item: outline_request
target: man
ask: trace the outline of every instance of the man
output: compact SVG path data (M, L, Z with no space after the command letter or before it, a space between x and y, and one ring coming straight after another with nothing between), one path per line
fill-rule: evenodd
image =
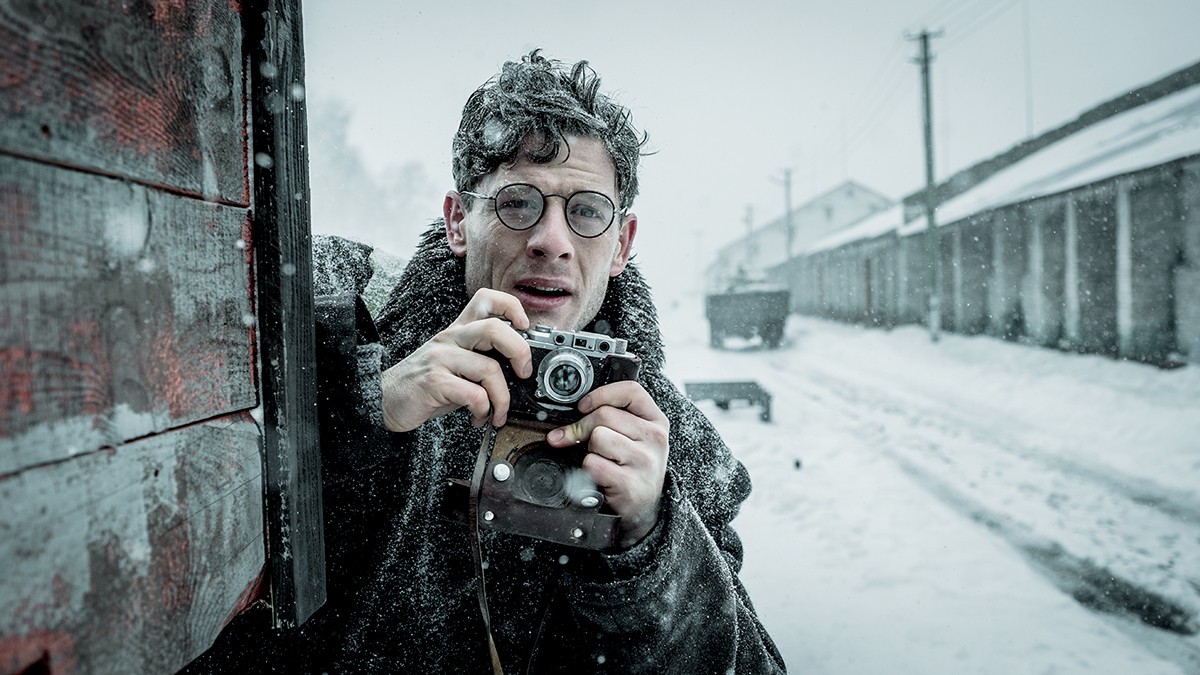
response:
M535 52L510 64L469 98L453 146L456 189L445 196L442 221L428 231L377 320L382 346L361 346L352 394L340 398L324 391L322 443L326 473L327 546L330 559L330 601L303 630L304 666L340 671L494 673L493 652L506 672L782 672L781 656L759 622L737 575L743 551L730 523L749 490L749 478L708 422L661 373L664 359L649 289L630 259L639 219L629 210L638 191L637 166L644 139L633 130L628 111L598 91L599 80L583 61L569 70ZM580 420L551 430L546 440L555 448L586 446L583 467L621 523L614 549L599 552L486 530L478 533L482 566L472 559L472 528L448 516L448 483L471 476L484 434L509 422L510 393L498 359L506 359L518 378L532 375L532 352L521 333L535 325L600 332L627 339L628 349L642 359L639 379L598 386L579 402ZM479 567L485 568L491 637L478 601Z

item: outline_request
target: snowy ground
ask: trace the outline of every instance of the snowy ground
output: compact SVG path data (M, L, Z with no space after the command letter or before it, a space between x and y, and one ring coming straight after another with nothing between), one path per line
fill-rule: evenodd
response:
M919 327L872 330L792 316L783 348L764 351L753 341L729 343L721 352L710 348L698 299L663 311L669 374L679 383L702 380L756 380L774 395L772 423L759 422L757 410L735 404L728 410L700 402L754 478L755 491L735 523L747 546L742 577L793 673L1082 673L1200 673L1200 446L1200 366L1164 372L1147 366L949 334L934 346Z

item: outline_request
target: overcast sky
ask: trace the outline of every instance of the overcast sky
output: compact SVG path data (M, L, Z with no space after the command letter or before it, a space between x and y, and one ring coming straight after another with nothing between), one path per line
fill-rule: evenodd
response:
M634 250L655 287L669 297L694 284L718 247L745 233L748 206L757 226L783 215L783 170L792 169L792 201L796 206L850 178L896 200L924 184L917 43L906 38L925 28L943 33L934 41L933 90L936 175L940 178L1005 149L1028 136L1066 122L1093 105L1200 60L1200 1L1194 0L758 0L694 2L621 0L598 3L553 3L510 0L501 5L470 0L442 3L305 0L306 73L310 116L340 100L350 111L349 146L375 175L416 161L428 177L428 211L397 224L395 240L362 234L376 245L406 256L420 224L440 215L441 196L451 187L450 145L466 96L508 61L540 46L549 57L568 62L587 59L651 138L641 172L642 192L634 207L641 223ZM340 186L313 184L314 199ZM338 223L338 233L355 236L353 228ZM314 163L326 149L313 147Z

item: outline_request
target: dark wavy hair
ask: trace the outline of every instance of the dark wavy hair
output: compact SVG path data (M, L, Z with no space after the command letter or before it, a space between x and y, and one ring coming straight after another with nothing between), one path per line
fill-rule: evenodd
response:
M519 62L506 62L499 73L491 78L471 95L464 106L461 123L453 141L453 175L458 191L473 190L481 179L503 165L514 162L522 150L527 161L547 163L557 156L566 135L591 136L603 142L614 161L621 209L629 209L638 193L637 171L642 147L649 137L633 128L630 111L599 91L600 78L586 61L579 61L568 69L562 62L544 58L536 48Z

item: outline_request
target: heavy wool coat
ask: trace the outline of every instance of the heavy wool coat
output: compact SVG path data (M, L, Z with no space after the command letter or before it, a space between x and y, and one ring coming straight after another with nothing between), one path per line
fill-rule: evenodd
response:
M642 358L641 383L671 422L669 464L659 523L643 541L625 552L601 553L498 532L480 532L493 632L505 672L718 673L783 672L780 654L759 621L738 576L743 547L730 524L750 490L750 478L711 425L663 374L664 354L651 293L635 264L613 279L596 320L587 328L627 339L629 351ZM376 322L382 345L359 346L356 364L322 364L322 450L326 482L326 536L329 561L329 602L305 628L297 650L310 650L306 665L333 671L491 673L468 526L443 516L447 480L470 478L484 430L471 427L465 410L428 421L412 433L383 432L379 409L379 374L452 323L468 302L463 261L450 253L440 222L429 228Z

